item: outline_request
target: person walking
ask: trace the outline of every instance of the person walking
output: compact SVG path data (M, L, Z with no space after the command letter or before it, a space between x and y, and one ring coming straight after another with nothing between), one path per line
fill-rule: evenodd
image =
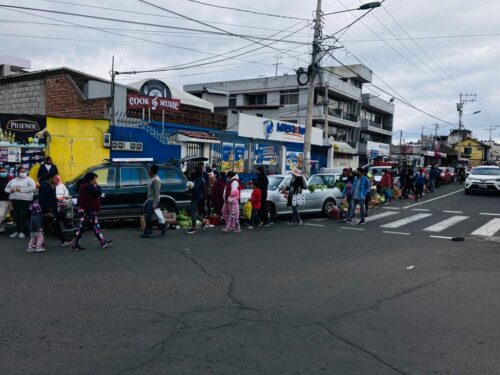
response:
M288 192L287 205L288 207L292 206L292 218L288 225L302 225L302 221L300 217L299 209L298 205L294 203L294 196L300 195L306 187L304 179L302 176L302 172L298 169L294 169L291 173L292 173L292 178L290 182L290 186L287 188Z
M239 190L240 184L239 177L234 171L229 171L227 174L227 181L226 186L224 192L224 204L222 209L222 213L225 223L227 224L230 214L230 205L228 200L233 190L238 190L238 198L239 196Z
M409 197L409 193L411 192L413 193L415 197L415 201L418 201L418 195L416 191L415 184L415 175L412 168L408 168L408 174L406 175L406 179L404 189L402 193L402 196L406 199L410 198Z
M56 191L56 175L51 172L48 176L40 185L38 196L41 211L46 220L46 229L51 229L56 237L59 239L63 247L70 245L73 241L66 238L62 229L60 220L62 220L60 213Z
M228 232L232 231L236 233L241 233L241 231L239 219L240 215L239 204L240 195L239 193L239 189L235 189L231 191L231 192L227 202L229 209L229 215L228 220L226 226L223 230L223 232Z
M345 186L343 191L343 195L344 195L347 202L347 215L344 219L343 221L346 222L350 221L349 217L350 213L351 207L353 203L352 198L353 200L353 191L354 193L353 184L353 177L349 175L346 181L345 182Z
M144 238L149 238L153 236L153 226L155 221L158 222L158 226L161 231L162 237L166 232L167 227L165 223L159 223L156 215L155 210L158 206L160 202L161 185L161 181L158 175L159 168L157 164L153 164L149 169L148 173L150 180L148 184L147 193L147 198L143 206L145 225L144 231L141 237Z
M4 167L0 167L0 234L4 234L6 231L5 225L7 213L8 213L10 205L9 198L9 193L5 190L7 186L8 182L8 175L7 171Z
M415 188L415 193L416 199L419 198L423 198L423 190L425 183L425 176L422 169L420 168L418 172L416 173L414 178Z
M37 179L39 183L43 183L42 182L47 180L50 173L51 174L58 175L59 173L57 167L53 162L52 158L49 156L47 156L44 163L42 163L38 171L37 175Z
M267 204L267 198L269 181L263 166L258 166L256 171L257 177L257 185L261 193L261 197L260 208L258 212L258 217L260 221L259 226L269 226L270 224L268 209Z
M191 223L192 224L190 230L186 233L193 234L197 233L196 226L198 218L202 223L202 231L207 227L208 221L204 218L199 216L200 208L204 201L205 195L205 182L203 178L203 171L199 166L195 171L192 177L193 187L191 191L191 201L190 205Z
M33 202L29 207L30 215L31 215L29 224L30 240L28 245L27 252L35 252L39 253L47 250L43 246L44 239L43 220L43 215L41 206L37 202Z
M210 166L207 165L206 170L207 175L207 179L205 182L205 198L207 211L207 216L208 218L211 214L213 206L213 188L216 182L216 177L213 171Z
M384 169L382 172L382 177L380 183L381 191L382 191L384 195L385 201L387 203L391 202L392 196L392 177L390 172Z
M212 189L212 201L215 212L219 217L222 213L222 208L224 204L224 192L226 185L227 181L226 180L226 176L225 172L221 172L214 185Z
M363 168L357 168L357 174L353 181L353 196L352 203L347 223L352 224L352 221L355 217L355 211L358 204L360 208L360 215L361 219L358 223L359 226L365 223L365 206L364 204L366 196L370 189L370 183L367 177L363 173Z
M33 200L33 196L36 189L36 185L33 179L27 176L26 168L20 167L18 170L18 175L8 183L4 190L5 192L9 193L9 198L12 204L14 218L16 225L16 231L9 237L14 238L24 238L28 232L29 214L29 206Z
M252 206L252 210L250 220L250 224L247 229L254 229L256 222L259 221L258 215L259 212L261 208L261 191L259 187L257 179L252 179L251 184L252 182L253 190L250 199L251 204ZM260 225L261 227L260 222L259 222L259 227Z
M88 172L83 179L77 182L78 204L79 225L75 233L75 239L72 247L73 251L86 250L79 244L85 230L85 226L86 222L89 222L93 229L96 238L103 249L113 245L113 240L105 241L97 215L100 210L102 191L97 182L98 175L92 172Z

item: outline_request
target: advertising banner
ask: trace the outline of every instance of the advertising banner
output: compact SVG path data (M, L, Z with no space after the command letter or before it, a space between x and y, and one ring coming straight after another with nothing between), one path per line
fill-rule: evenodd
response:
M295 169L299 169L302 170L303 164L303 152L290 151L286 151L286 163L285 168L286 172L290 172Z
M276 146L267 144L256 144L255 149L255 165L264 165L273 166L277 165L278 153L276 149Z
M245 145L243 144L236 143L234 146L234 156L235 154L234 163L234 172L239 173L244 173L245 171Z
M46 116L9 114L0 114L0 145L7 145L7 143L17 145L26 145L34 143L45 143L45 137L40 136L42 131L46 128ZM40 139L34 139L37 134Z
M369 153L372 158L378 156L390 156L390 144L367 141L367 152ZM371 156L371 155L375 155L376 156Z
M229 171L233 169L234 158L233 147L233 143L229 143L225 142L223 143L222 152L222 159L221 172L225 172Z

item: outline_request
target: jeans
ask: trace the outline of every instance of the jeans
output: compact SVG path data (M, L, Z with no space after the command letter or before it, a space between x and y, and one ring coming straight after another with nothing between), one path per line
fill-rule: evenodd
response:
M299 213L298 206L292 206L292 223L297 224L301 222L300 214Z
M251 226L255 226L256 223L260 221L258 217L259 210L257 209L252 208L252 211L250 220L250 224Z
M196 222L198 218L201 222L201 218L198 212L199 212L200 208L200 202L194 201L192 201L190 205L190 212L191 216L192 228L196 228Z
M14 218L16 225L16 233L23 233L28 236L28 230L29 216L30 218L29 211L29 207L32 201L20 200L12 200L12 204L13 208Z
M154 222L158 220L154 211L153 204L154 203L152 200L148 200L145 205L144 207L145 227L144 231L144 235L151 235L153 232L153 228ZM165 228L166 224L164 223L162 224L158 223L158 227L162 230Z
M352 199L352 203L350 206L350 210L349 214L348 219L351 220L356 217L355 216L355 212L356 208L359 204L360 210L361 220L365 220L365 199L358 199L354 198Z

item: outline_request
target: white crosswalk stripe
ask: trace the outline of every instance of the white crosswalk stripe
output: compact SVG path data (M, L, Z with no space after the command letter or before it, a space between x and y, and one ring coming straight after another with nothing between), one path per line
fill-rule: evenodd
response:
M426 213L421 213L398 220L397 221L382 225L381 227L386 228L398 228L413 222L432 216L432 214Z
M368 217L364 220L367 222L391 216L397 214L398 214L398 212L388 211L389 212L385 212L371 216Z
M456 215L458 216L453 216L447 219L437 223L422 230L429 232L441 232L446 229L458 223L468 219L470 217L468 216L462 216Z
M500 231L500 218L496 218L489 221L489 222L472 232L471 235L482 236L493 236L496 232Z

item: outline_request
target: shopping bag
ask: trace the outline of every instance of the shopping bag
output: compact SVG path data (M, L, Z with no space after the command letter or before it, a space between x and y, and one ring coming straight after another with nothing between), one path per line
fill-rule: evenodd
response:
M157 217L159 225L160 224L165 224L165 219L162 210L158 208L157 207L154 211Z
M243 211L243 218L246 219L250 219L252 214L252 205L251 201L247 201L244 206Z
M302 193L298 194L293 195L292 200L292 206L301 206L305 204L305 195Z

